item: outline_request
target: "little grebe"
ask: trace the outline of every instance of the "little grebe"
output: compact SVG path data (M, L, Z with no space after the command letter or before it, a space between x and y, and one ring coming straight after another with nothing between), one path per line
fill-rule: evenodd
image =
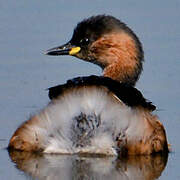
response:
M10 141L9 148L25 151L52 153L65 153L69 154L82 153L112 155L127 154L125 155L150 154L158 152L168 152L168 147L165 130L163 126L155 115L151 114L155 107L152 103L147 101L137 89L133 87L138 79L142 70L142 65L144 58L142 46L138 38L131 29L119 20L111 16L103 15L97 15L84 20L77 25L75 29L71 40L65 45L50 49L45 53L48 55L70 55L98 65L103 69L103 76L98 76L80 77L70 80L65 84L49 88L49 95L51 102L42 110L20 126L15 132Z

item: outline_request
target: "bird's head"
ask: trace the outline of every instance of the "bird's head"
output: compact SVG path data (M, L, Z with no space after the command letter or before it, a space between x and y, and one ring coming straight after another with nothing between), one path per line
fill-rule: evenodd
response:
M142 70L143 50L140 42L138 38L131 29L119 20L111 16L105 15L99 15L97 16L93 16L78 23L75 29L71 40L67 43L61 46L54 48L50 49L45 53L48 55L70 55L98 65L103 69L103 75L111 78L118 81L128 83L134 86L136 81L137 81Z

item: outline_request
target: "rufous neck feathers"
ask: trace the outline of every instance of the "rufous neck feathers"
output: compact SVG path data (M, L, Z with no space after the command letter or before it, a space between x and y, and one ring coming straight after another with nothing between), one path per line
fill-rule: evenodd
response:
M103 75L107 77L109 77L120 82L129 83L127 84L135 85L136 81L137 81L142 70L142 59L140 59L144 56L140 54L142 50L140 49L139 48L137 43L132 36L131 37L128 33L122 32L113 32L115 33L108 34L103 36L97 40L92 44L90 49L91 55L95 57L96 61L95 63L99 65L103 68Z

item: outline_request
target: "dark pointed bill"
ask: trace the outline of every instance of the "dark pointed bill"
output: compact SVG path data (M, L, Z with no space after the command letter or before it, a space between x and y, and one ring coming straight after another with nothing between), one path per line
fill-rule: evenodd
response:
M66 44L58 47L52 48L50 49L45 52L46 55L51 55L55 56L62 55L74 55L79 52L81 48L76 46L74 46L69 43Z

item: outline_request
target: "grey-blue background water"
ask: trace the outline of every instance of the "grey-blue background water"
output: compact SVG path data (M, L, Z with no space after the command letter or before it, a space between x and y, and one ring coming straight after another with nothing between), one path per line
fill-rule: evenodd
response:
M172 146L172 151L169 155L167 164L159 179L180 179L180 145L179 141L180 137L180 102L180 25L179 21L180 17L180 0L138 1L129 0L123 1L93 0L94 1L80 0L71 1L67 0L56 0L52 1L42 0L36 1L8 0L4 1L0 0L0 125L0 179L29 179L30 176L17 169L4 148L7 147L8 141L16 128L32 114L39 110L47 104L48 100L46 88L65 82L68 79L80 75L101 74L101 70L96 66L79 60L72 57L51 57L43 55L43 50L59 45L70 39L73 29L77 22L92 15L101 14L110 14L120 19L128 24L136 33L143 43L145 55L144 71L137 85L146 97L152 101L157 105L158 109L157 113L164 125L166 129L169 142ZM93 167L93 161L90 160ZM114 179L114 176L108 178Z

